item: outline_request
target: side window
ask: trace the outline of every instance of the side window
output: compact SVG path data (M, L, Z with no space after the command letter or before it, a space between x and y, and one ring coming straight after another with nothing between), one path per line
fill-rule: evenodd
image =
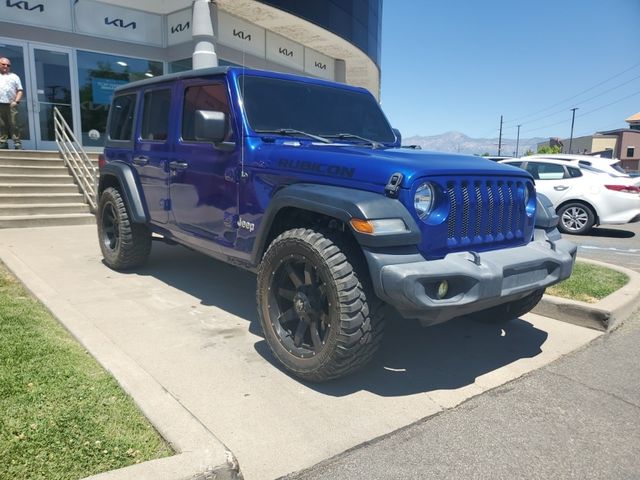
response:
M537 175L540 180L556 180L565 178L565 171L563 166L561 165L546 163L537 163Z
M572 167L568 167L569 176L572 178L575 178L580 177L583 175L581 170L578 168Z
M186 88L184 95L184 103L182 121L182 139L185 141L196 141L195 134L195 112L198 110L211 110L225 113L226 117L226 130L225 141L233 141L233 132L231 126L230 110L227 95L226 86L222 83L213 83L213 84L193 86Z
M110 118L108 130L110 139L115 140L128 141L132 139L133 133L133 121L135 113L136 94L128 94L115 97L111 105Z
M168 138L169 120L169 116L171 101L171 89L160 89L146 92L144 96L142 116L142 123L140 136L143 141L148 140L164 141Z
M539 180L540 178L538 170L539 170L539 164L538 164L534 162L527 162L525 169L532 175L535 180Z

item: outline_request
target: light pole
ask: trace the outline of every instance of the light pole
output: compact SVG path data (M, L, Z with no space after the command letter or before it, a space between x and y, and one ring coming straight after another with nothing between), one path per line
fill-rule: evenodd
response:
M502 140L502 133L503 121L503 117L501 114L500 123L499 139L498 150L498 156L502 155L501 154Z
M521 125L517 125L517 137L516 148L515 157L518 157L519 145L519 138Z
M575 112L578 108L576 107L571 109L572 111L572 119L571 130L569 148L569 152L567 153L571 154L572 152L572 144L574 125L575 116Z

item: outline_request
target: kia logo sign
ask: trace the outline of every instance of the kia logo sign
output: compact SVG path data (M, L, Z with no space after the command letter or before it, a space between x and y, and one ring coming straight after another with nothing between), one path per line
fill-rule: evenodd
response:
M279 49L279 53L284 56L291 57L295 56L294 55L294 52L286 48L280 47Z
M126 29L126 28L130 28L134 30L137 28L136 22L135 21L125 24L124 20L122 19L116 18L118 19L109 20L109 17L105 17L104 20L105 25L110 25Z
M321 70L325 70L327 69L327 65L321 62L317 61L316 61L314 66L317 68Z
M239 30L239 31L234 28L233 30L233 34L234 36L246 41L251 42L251 34L246 34L241 30Z
M6 0L6 6L10 8L16 8L20 10L24 10L29 11L39 10L39 12L44 12L44 4L39 4L30 6L29 2L23 0L17 1L12 3L11 0Z
M173 34L184 31L190 29L190 23L188 20L186 23L182 24L182 23L171 27L171 33Z

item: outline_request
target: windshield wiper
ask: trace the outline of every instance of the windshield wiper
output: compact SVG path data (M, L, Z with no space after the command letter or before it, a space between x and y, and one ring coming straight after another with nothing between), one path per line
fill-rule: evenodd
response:
M324 143L331 143L331 141L326 138L299 130L287 128L281 128L283 129L263 130L254 130L258 133L270 133L284 135L295 135L304 136L315 140Z
M323 136L330 138L336 138L340 140L351 139L355 139L360 140L368 144L373 148L376 149L384 147L382 143L363 137L358 135L347 133L336 133L338 134L325 135Z

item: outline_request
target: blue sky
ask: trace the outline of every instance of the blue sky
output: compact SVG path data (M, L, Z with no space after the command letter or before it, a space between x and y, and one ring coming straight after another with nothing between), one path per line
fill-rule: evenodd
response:
M393 126L400 129L404 138L415 135L435 135L449 131L458 131L475 138L498 137L500 115L504 116L503 137L514 138L521 123L520 138L559 136L570 137L572 108L577 107L573 137L590 134L596 131L627 127L624 119L640 111L640 0L384 0L382 25L381 92L382 106Z

